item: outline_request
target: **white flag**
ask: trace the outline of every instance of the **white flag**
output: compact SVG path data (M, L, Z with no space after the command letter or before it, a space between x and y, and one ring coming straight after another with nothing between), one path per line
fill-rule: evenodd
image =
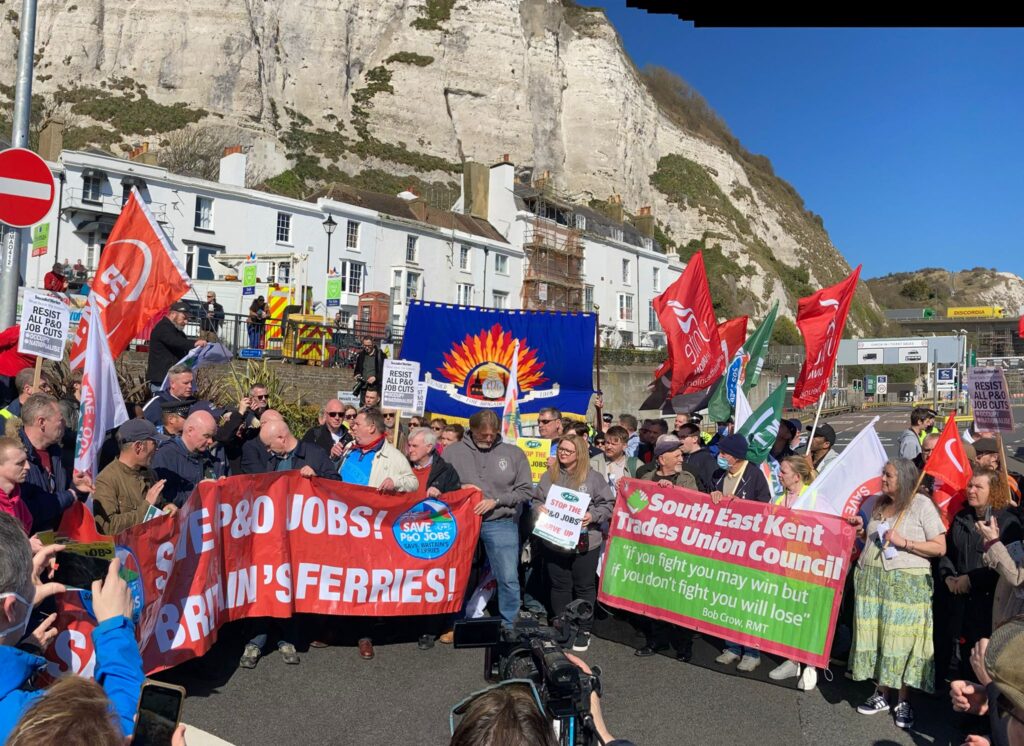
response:
M881 490L881 474L888 457L874 427L879 418L875 417L853 440L849 445L808 488L792 507L798 509L851 517L855 515L862 502L869 496L879 494Z
M119 385L101 314L95 311L96 295L90 293L89 304L92 318L86 342L85 358L81 388L81 412L75 459L75 470L87 473L95 479L100 451L107 432L118 427L128 419L126 408Z
M752 414L752 408L742 388L738 386L737 389L734 419L734 427L733 432L739 432L747 420Z

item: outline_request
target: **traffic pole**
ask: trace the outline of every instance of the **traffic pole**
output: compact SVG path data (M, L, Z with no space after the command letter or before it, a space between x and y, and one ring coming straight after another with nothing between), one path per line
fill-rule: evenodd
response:
M23 0L21 14L19 18L19 46L12 134L12 148L28 148L33 70L34 41L36 25L36 0ZM16 228L8 228L3 238L2 259L0 263L0 329L6 329L17 323L17 306L23 230Z

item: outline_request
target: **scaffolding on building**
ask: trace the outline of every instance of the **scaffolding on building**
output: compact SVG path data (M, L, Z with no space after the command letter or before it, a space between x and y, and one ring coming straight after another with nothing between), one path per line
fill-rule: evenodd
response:
M584 303L583 244L580 231L543 217L534 217L528 223L524 238L525 266L522 294L522 307L529 310L582 311Z

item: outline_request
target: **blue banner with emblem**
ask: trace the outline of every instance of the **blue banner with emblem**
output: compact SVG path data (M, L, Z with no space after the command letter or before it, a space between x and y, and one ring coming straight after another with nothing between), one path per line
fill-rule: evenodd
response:
M519 344L518 368L519 410L528 421L543 407L554 407L568 415L585 416L593 391L593 368L596 322L595 314L491 309L412 301L409 306L400 358L419 362L427 387L426 410L439 416L466 419L481 408L492 408L500 418L517 340Z

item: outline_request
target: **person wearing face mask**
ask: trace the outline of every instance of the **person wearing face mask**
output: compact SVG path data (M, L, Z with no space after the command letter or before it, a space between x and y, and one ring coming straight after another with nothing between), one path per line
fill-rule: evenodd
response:
M44 582L41 576L51 564L55 553L65 547L53 544L33 556L29 541L18 521L8 514L0 514L0 740L5 741L25 711L46 694L46 690L33 689L31 683L36 674L47 666L45 658L14 646L29 643L42 651L57 637L57 630L51 627L57 615L51 615L26 639L26 633L33 608L49 597L66 590L61 584ZM91 634L95 652L95 677L111 701L112 709L124 737L133 733L138 701L144 680L143 665L131 620L132 596L125 581L119 577L120 560L114 559L105 578L92 584L92 608L98 624Z
M748 441L743 435L733 434L722 437L718 442L719 452L717 459L720 470L716 475L711 498L715 505L725 499L739 498L765 503L770 502L772 497L766 478L757 465L746 460ZM722 665L728 665L740 661L736 669L742 672L752 672L760 665L761 659L758 649L743 647L735 643L727 643L725 651L715 661Z

